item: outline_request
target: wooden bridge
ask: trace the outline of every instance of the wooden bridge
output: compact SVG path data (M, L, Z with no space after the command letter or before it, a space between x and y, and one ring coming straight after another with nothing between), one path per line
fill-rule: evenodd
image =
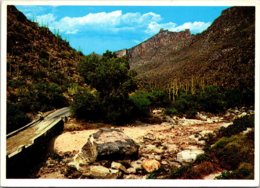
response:
M63 125L66 118L71 115L70 111L68 107L67 107L54 111L52 111L48 113L34 121L19 129L15 131L8 134L7 136L6 149L6 153L7 159L9 159L20 153L30 147L40 139L55 130L64 128L63 127ZM62 128L60 127L56 127L58 126L62 126Z

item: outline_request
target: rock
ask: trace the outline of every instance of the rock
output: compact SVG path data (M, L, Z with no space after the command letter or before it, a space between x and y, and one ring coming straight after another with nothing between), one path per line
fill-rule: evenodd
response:
M207 121L207 116L202 114L198 112L197 111L196 118L203 121Z
M201 137L205 137L210 134L214 134L214 131L210 130L204 130L199 133Z
M159 148L154 145L150 144L146 145L142 150L143 153L155 153L160 154L164 152L162 148Z
M137 175L133 174L128 174L130 175L125 175L124 174L123 179L146 179L146 176Z
M248 133L253 130L252 128L248 128L241 133L244 134L244 135Z
M163 165L167 165L168 163L168 162L164 160L160 163Z
M153 115L160 116L163 114L163 110L161 109L155 109L152 111Z
M171 144L164 142L166 143L161 144L165 147L166 147L167 151L171 153L172 152L178 151L176 150L178 149L177 145L173 144Z
M176 125L177 123L177 121L169 116L166 116L165 119L167 122L173 125Z
M105 167L98 165L100 166L89 166L81 170L83 175L88 176L93 178L104 179L114 179L118 177L119 177L119 171L117 170L111 170Z
M245 112L243 112L236 117L239 118L246 116L248 114Z
M152 140L150 141L156 140L155 136L153 134L149 133L143 136L144 141L145 140Z
M198 134L194 135L190 135L189 138L195 141L196 144L201 145L205 145L205 141L200 139L202 138L201 135L196 135Z
M222 127L226 128L234 123L232 122L228 122L230 123L222 123L221 126Z
M179 125L184 126L188 126L197 124L201 124L206 123L204 121L195 119L190 119L182 118L180 119L179 120Z
M168 122L163 122L162 121L161 126L171 126L172 124Z
M161 163L156 160L152 159L147 159L143 161L142 166L146 171L150 173L155 171L159 169L161 165L159 164Z
M131 162L130 166L131 164L131 168L132 167L136 170L142 169L142 162L138 160L139 161L135 161Z
M160 161L161 160L161 156L159 155L155 155L154 158L155 160Z
M135 174L136 173L136 169L132 167L131 167L127 169L127 172L130 174Z
M195 149L191 150L184 150L178 153L177 156L177 161L179 161L181 163L191 163L195 161L198 155L203 154L204 152L203 150L199 149Z
M122 163L113 162L112 161L111 168L113 169L117 169L123 171L124 173L128 173L127 169L125 168L126 167L121 164Z
M130 159L135 158L139 155L138 154L139 145L138 145L130 138L121 131L117 129L110 129L104 128L93 134L89 136L87 143L82 147L81 152L76 155L73 159L73 161L69 165L74 166L78 169L80 165L86 165L92 163L97 160L110 159L108 160L119 159Z

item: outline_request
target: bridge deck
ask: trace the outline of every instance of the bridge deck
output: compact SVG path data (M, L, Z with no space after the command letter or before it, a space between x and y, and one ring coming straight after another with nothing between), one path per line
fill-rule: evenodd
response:
M7 139L7 149L6 147L7 152L6 154L9 158L13 156L22 151L22 149L26 148L32 145L36 139L40 137L45 134L48 130L52 129L58 122L62 121L62 117L66 117L70 116L70 112L68 107L65 107L47 115L43 120L39 121L36 122L31 125L25 129L22 130L14 134L8 138Z

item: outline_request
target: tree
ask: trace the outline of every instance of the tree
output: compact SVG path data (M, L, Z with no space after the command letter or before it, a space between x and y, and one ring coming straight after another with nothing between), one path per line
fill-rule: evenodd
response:
M126 58L118 57L113 53L107 50L102 57L95 54L87 55L84 60L79 63L79 72L83 77L86 83L97 90L97 97L105 120L110 122L117 123L123 123L131 113L131 103L129 99L129 93L135 90L137 86L134 77L136 74L135 72L128 70L130 69L129 64Z

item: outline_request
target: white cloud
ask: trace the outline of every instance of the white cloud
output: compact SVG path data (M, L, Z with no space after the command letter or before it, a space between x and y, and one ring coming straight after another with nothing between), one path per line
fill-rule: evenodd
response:
M194 22L188 22L176 27L171 29L173 31L181 31L186 29L190 29L192 33L198 33L203 31L208 28L211 24L210 22L200 22L196 21Z
M181 25L177 25L176 23L172 22L162 22L162 17L158 14L150 12L143 14L137 12L123 13L120 9L115 11L109 12L90 13L80 17L64 17L58 20L53 14L47 14L35 17L40 24L47 24L51 30L58 29L61 33L72 34L76 34L80 32L90 31L101 32L108 32L113 33L124 32L128 31L129 32L144 33L150 35L158 33L160 29L167 29L170 31L174 31L178 32L186 29L190 29L192 33L198 33L206 29L212 23L208 22L202 22L198 21L192 22L187 22Z
M57 21L56 18L53 14L47 14L39 16L36 18L39 23L48 23L50 29L59 29L59 31L69 34L74 34L81 31L92 30L106 31L110 31L115 33L121 31L134 31L138 28L145 29L149 23L154 22L158 22L162 19L160 15L150 12L144 14L138 13L127 13L123 14L121 10L115 10L117 11L108 12L90 13L84 16L80 17L64 17Z
M161 24L157 22L150 22L148 25L148 26L145 32L149 34L154 34L159 32L159 30L163 28L164 29L172 30L172 29L176 27L176 24L172 22L165 23L161 23Z
M54 22L55 22L56 18L53 14L47 14L39 16L36 17L36 21L41 25L49 25Z
M145 32L149 34L154 34L158 33L160 29L168 29L166 30L177 32L182 31L186 29L191 29L189 30L193 33L197 33L201 32L209 27L211 23L209 22L200 22L194 21L196 22L187 22L181 25L177 26L177 24L172 22L164 23L153 22L149 23L149 24Z

